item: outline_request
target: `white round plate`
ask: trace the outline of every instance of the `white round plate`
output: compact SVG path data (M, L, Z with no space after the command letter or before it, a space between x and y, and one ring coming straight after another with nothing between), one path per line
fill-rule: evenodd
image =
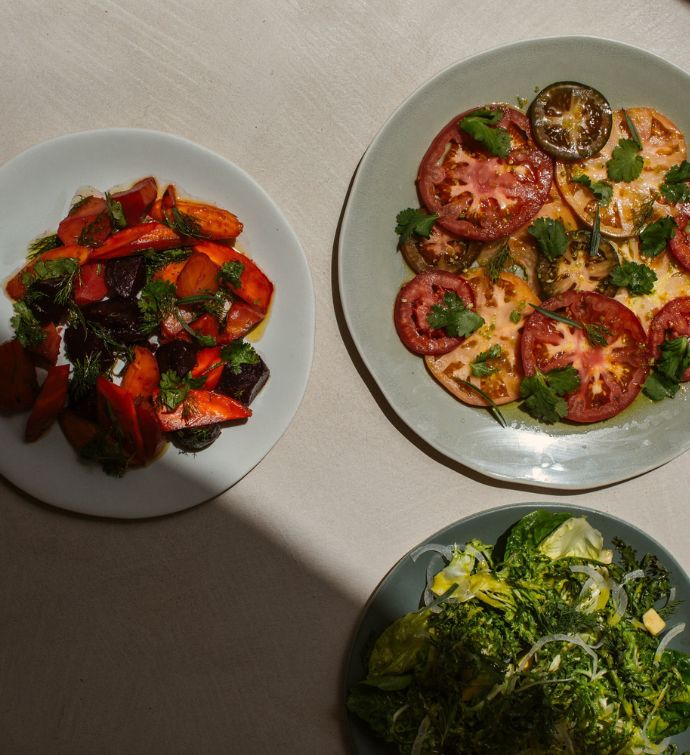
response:
M34 445L22 441L26 414L0 418L0 472L12 483L42 501L80 513L121 518L136 518L162 515L188 508L218 495L237 482L261 460L286 430L304 394L312 361L314 332L314 295L305 255L294 232L277 206L249 175L226 159L187 140L164 133L134 129L111 129L67 135L35 146L0 167L0 279L5 280L22 266L28 243L45 232L54 232L76 190L88 185L103 190L119 185L128 185L145 175L155 175L160 185L175 182L181 194L224 207L237 214L244 224L239 247L254 259L276 286L268 320L255 347L271 370L269 381L252 404L253 416L244 424L226 428L213 446L197 455L183 455L170 446L163 456L146 468L131 470L121 479L107 477L98 466L81 463L56 426ZM12 303L4 292L0 297L0 340L11 338Z
M470 108L491 102L517 103L518 96L529 101L540 88L559 80L578 80L599 89L614 106L651 106L668 115L690 139L690 76L662 59L624 44L590 37L566 37L527 41L490 51L451 66L418 89L390 117L369 147L359 165L343 219L339 243L339 284L345 318L359 353L392 408L418 436L451 459L494 479L560 489L585 489L621 481L661 465L690 448L690 398L686 390L674 399L654 404L642 396L616 419L590 426L540 425L513 406L502 409L510 427L504 429L485 411L465 406L442 389L427 373L422 359L407 352L398 338L392 322L393 301L402 283L413 276L396 250L395 217L403 208L419 206L414 184L419 163L433 137L454 116Z

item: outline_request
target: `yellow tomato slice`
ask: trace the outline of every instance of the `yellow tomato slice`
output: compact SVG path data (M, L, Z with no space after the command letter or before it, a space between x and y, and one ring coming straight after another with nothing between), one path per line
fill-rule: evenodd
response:
M613 182L613 200L606 206L600 208L601 233L614 237L627 237L635 235L648 218L668 214L669 208L658 203L659 188L667 171L687 157L685 138L675 125L662 114L651 108L628 108L626 112L636 127L642 146L643 169L639 177L630 182ZM556 162L556 179L563 196L581 220L591 227L597 202L592 193L587 187L571 180L573 175L585 174L593 181L609 181L607 174L607 164L620 139L631 139L622 109L613 113L613 126L607 143L599 153L587 159L570 163Z
M684 296L690 296L690 273L679 266L666 250L654 258L640 255L638 238L631 238L618 245L618 250L621 261L630 261L647 265L656 273L657 277L652 294L637 296L631 296L626 288L620 288L614 297L634 312L638 317L643 327L647 332L655 314L666 304L673 299Z
M522 373L518 351L519 332L525 318L533 311L531 305L539 303L539 299L525 281L510 273L503 272L494 283L482 269L465 275L473 291L475 299L475 311L485 319L484 325L449 353L434 357L425 357L426 365L433 377L451 393L465 403L477 406L487 406L487 401L461 381L470 382L491 398L497 406L518 399ZM486 361L484 365L497 370L491 374L479 377L472 374L472 363L482 354L496 345L500 346L500 356Z

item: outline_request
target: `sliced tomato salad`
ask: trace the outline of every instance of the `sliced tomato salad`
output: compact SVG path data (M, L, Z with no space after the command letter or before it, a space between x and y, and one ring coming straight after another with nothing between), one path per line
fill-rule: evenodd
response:
M577 81L558 82L544 87L525 112L505 104L480 105L458 114L437 133L420 161L416 182L420 206L401 210L396 217L399 251L416 276L401 288L394 307L394 323L404 347L423 358L431 376L464 404L486 407L504 425L496 406L517 402L525 413L543 422L592 423L610 419L630 405L644 388L645 402L672 398L690 377L690 168L684 135L674 122L653 106L611 107L604 93ZM462 334L435 314L454 290L482 322Z
M9 414L29 411L24 440L36 443L56 422L81 458L100 464L106 473L120 476L129 468L147 465L157 458L169 440L181 451L195 453L214 443L225 425L247 420L253 414L249 405L268 379L268 367L249 341L242 340L268 315L273 294L273 283L254 260L233 246L244 225L232 212L213 205L181 197L171 184L160 194L155 177L145 177L127 188L79 195L58 225L57 232L32 242L25 265L7 282L6 292L14 302L14 339L0 345L0 410Z

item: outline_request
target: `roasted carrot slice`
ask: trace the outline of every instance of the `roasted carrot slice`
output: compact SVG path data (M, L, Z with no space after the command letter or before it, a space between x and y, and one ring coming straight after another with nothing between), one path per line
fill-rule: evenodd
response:
M98 400L99 424L120 440L122 448L134 457L142 457L144 453L142 438L133 397L127 390L109 381L101 375L97 378L96 385Z
M104 299L108 293L108 289L105 274L105 264L102 262L88 262L80 267L79 275L75 281L73 292L75 302L79 307Z
M239 283L238 287L231 283L228 275L224 276L227 287L240 298L263 313L267 311L273 293L273 284L258 266L247 256L228 246L210 241L202 241L194 244L194 250L207 255L213 262L221 268L221 273L226 270L235 273ZM234 267L224 268L227 263L235 263Z
M180 338L186 340L191 340L190 336L184 331L184 326L180 321L180 317L185 323L189 324L195 317L194 313L182 307L178 307L177 312L169 315L163 320L160 327L161 341L164 342Z
M14 339L0 345L0 412L15 413L25 411L32 407L38 391L38 385L35 368L28 353L18 340Z
M142 437L143 445L143 454L140 460L142 464L147 464L156 458L163 448L165 441L155 410L149 401L142 401L136 405L137 417Z
M219 325L217 319L212 315L208 313L205 313L190 323L190 328L200 335L203 336L209 336L217 340L219 333Z
M48 369L56 363L60 348L61 341L61 337L56 327L53 323L49 323L41 328L45 335L42 341L36 345L28 348L30 355L35 366Z
M176 261L170 262L163 267L155 271L152 276L154 280L163 280L175 285L180 274L187 260Z
M168 249L181 245L182 237L165 225L154 222L149 223L143 223L126 228L112 235L102 244L91 251L90 261L124 257L132 255L147 249L161 250Z
M161 199L155 202L150 211L151 216L159 222L168 224L175 228L181 234L214 240L226 240L233 239L240 235L243 229L243 224L233 213L213 205L177 198L174 186L170 185L166 189Z
M264 315L249 305L239 300L234 300L226 317L225 327L218 337L219 342L224 344L243 337L253 329L264 317Z
M130 226L140 222L145 214L148 212L157 196L158 188L155 178L151 177L147 177L137 182L128 189L116 192L111 195L112 200L120 203L127 226Z
M70 365L53 365L49 370L27 421L25 436L25 442L35 442L48 430L65 406L68 392Z
M210 391L215 389L221 377L224 367L223 363L220 356L221 352L221 346L216 347L202 348L197 352L195 365L192 369L191 373L193 378L205 377L205 381L203 385L204 389Z
M177 297L181 299L188 297L206 293L215 293L219 288L218 275L219 267L206 255L195 251L186 261L176 282L176 289Z
M107 213L106 200L102 197L93 195L86 197L71 209L68 214L59 224L57 234L63 244L70 245L78 244L82 236L90 236L96 244L105 240L112 230Z
M74 258L82 265L85 263L89 255L89 248L84 246L74 245L67 245L52 249L45 252L25 265L16 275L11 278L6 287L6 291L11 298L15 300L21 299L25 295L27 290L27 286L24 281L25 277L34 269L38 261L46 261L59 259Z
M82 417L70 409L66 409L59 416L58 421L64 435L72 447L78 452L94 439L100 431L98 425L94 422L88 419Z
M121 382L121 387L127 391L135 398L150 398L158 387L160 380L160 374L156 358L150 350L143 346L133 346L134 358L127 366Z
M173 411L166 411L160 404L156 403L157 416L162 429L167 432L188 428L196 427L236 420L244 419L251 416L251 410L239 402L226 396L208 390L191 389L183 402Z

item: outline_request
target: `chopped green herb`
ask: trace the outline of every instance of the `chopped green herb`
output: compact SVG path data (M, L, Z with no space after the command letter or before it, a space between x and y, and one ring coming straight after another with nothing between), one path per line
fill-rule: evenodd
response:
M613 188L610 183L603 181L592 181L590 177L583 173L578 175L572 175L571 180L576 183L586 186L592 193L600 206L607 206L611 201L613 193Z
M622 110L623 114L626 124L631 136L631 140L635 145L639 151L643 150L642 149L642 145L640 137L636 127L634 123L625 109Z
M139 308L142 314L142 331L146 333L155 330L164 319L174 312L177 303L175 286L168 281L160 280L152 280L142 289L138 304Z
M690 201L690 186L688 182L690 181L690 162L683 160L680 164L673 166L666 174L660 188L661 193L669 202L674 203L685 202Z
M17 340L26 348L30 348L38 345L45 339L46 335L39 321L24 300L20 300L15 302L13 306L14 314L11 319L10 323L15 333Z
M518 95L516 98L516 102L518 106L521 110L524 110L529 103L528 99Z
M57 234L50 234L36 239L30 243L27 252L27 259L32 259L50 250L64 245Z
M100 351L96 351L86 355L83 359L78 359L74 360L69 386L70 396L77 401L89 394L94 388L98 377L103 371L101 364L102 355Z
M494 344L487 350L479 353L470 365L472 375L476 377L484 377L489 376L498 372L498 367L487 364L487 362L498 359L502 356L502 349L500 344Z
M515 324L519 323L521 319L522 316L520 311L518 310L512 310L509 316L509 319Z
M207 234L202 232L200 224L194 217L182 212L174 205L170 210L164 210L163 215L165 224L177 233L186 237L203 238L207 238Z
M642 156L639 153L640 149L638 145L634 140L628 139L620 139L617 145L612 152L611 158L607 163L607 175L610 180L616 182L630 182L636 179L641 174L644 163Z
M429 214L421 209L407 208L398 213L396 217L396 222L395 233L399 235L400 239L403 243L411 238L413 234L427 238L430 236L434 223L439 218L438 214Z
M79 455L86 460L100 464L105 473L114 477L121 477L125 474L131 460L119 441L101 430L79 450Z
M493 400L489 395L477 386L470 382L456 377L457 382L478 395L486 401L489 412L503 428L508 426L505 419Z
M605 325L598 323L588 323L583 326L586 336L591 344L596 347L602 347L608 344L607 336L611 335L610 329Z
M613 284L620 287L626 287L631 296L638 296L652 293L654 289L654 284L657 280L657 276L654 270L642 263L638 263L631 261L626 261L613 268L610 275L610 279Z
M234 374L241 374L242 365L248 364L248 365L260 363L260 358L253 346L240 338L221 348L221 358L229 367Z
M97 215L92 221L84 226L78 239L78 244L82 246L94 246L101 242L104 237L108 235L111 229L111 222L107 210Z
M464 117L459 124L460 128L486 147L489 152L500 157L505 157L509 154L512 144L509 132L504 128L497 125L504 116L499 110L479 109Z
M535 375L523 379L520 388L520 394L523 401L520 407L526 411L532 416L547 423L553 423L566 416L568 410L567 403L563 396L579 387L580 383L580 378L578 373L572 365L567 366L544 373L537 369Z
M668 216L660 219L648 225L640 234L640 253L645 256L652 258L656 257L665 249L667 244L674 236L676 231L677 225L675 221L672 217Z
M498 249L488 262L486 269L488 276L492 282L496 282L499 278L501 273L506 267L509 261L512 261L510 256L508 243L506 240Z
M109 192L105 192L106 210L111 223L112 228L116 230L122 230L126 225L126 220L122 206L120 202L112 199L112 197Z
M664 341L660 348L660 355L656 362L653 370L649 375L643 387L643 392L654 401L659 401L665 398L672 398L678 392L684 373L690 366L690 350L688 337L682 336Z
M463 300L454 292L445 292L442 305L437 304L432 306L427 318L429 327L436 329L444 329L448 336L461 338L468 336L484 324L484 319L475 312L467 308Z
M191 389L197 389L203 387L206 377L194 378L189 373L181 379L175 371L169 370L162 374L160 380L158 401L170 411L174 411L187 397Z
M67 305L71 301L74 282L80 268L79 261L74 258L60 258L62 259L46 260L38 259L29 271L25 272L22 277L22 283L29 288L33 283L43 280L61 280L54 297L56 302L63 305Z
M549 261L554 261L562 256L565 252L568 246L568 237L563 223L560 219L544 218L538 218L529 226L528 231L536 240L539 249Z
M241 288L242 283L241 278L245 268L245 265L241 262L236 260L234 261L225 262L220 269L218 275L220 280L228 283L233 287L237 289Z
M590 239L590 246L589 253L590 257L594 258L598 256L601 239L600 222L600 207L598 204L595 208L593 223Z
M191 254L191 249L187 248L174 248L167 250L155 250L151 249L143 252L143 256L147 272L147 281L150 281L155 272L172 262L177 262L186 260Z

